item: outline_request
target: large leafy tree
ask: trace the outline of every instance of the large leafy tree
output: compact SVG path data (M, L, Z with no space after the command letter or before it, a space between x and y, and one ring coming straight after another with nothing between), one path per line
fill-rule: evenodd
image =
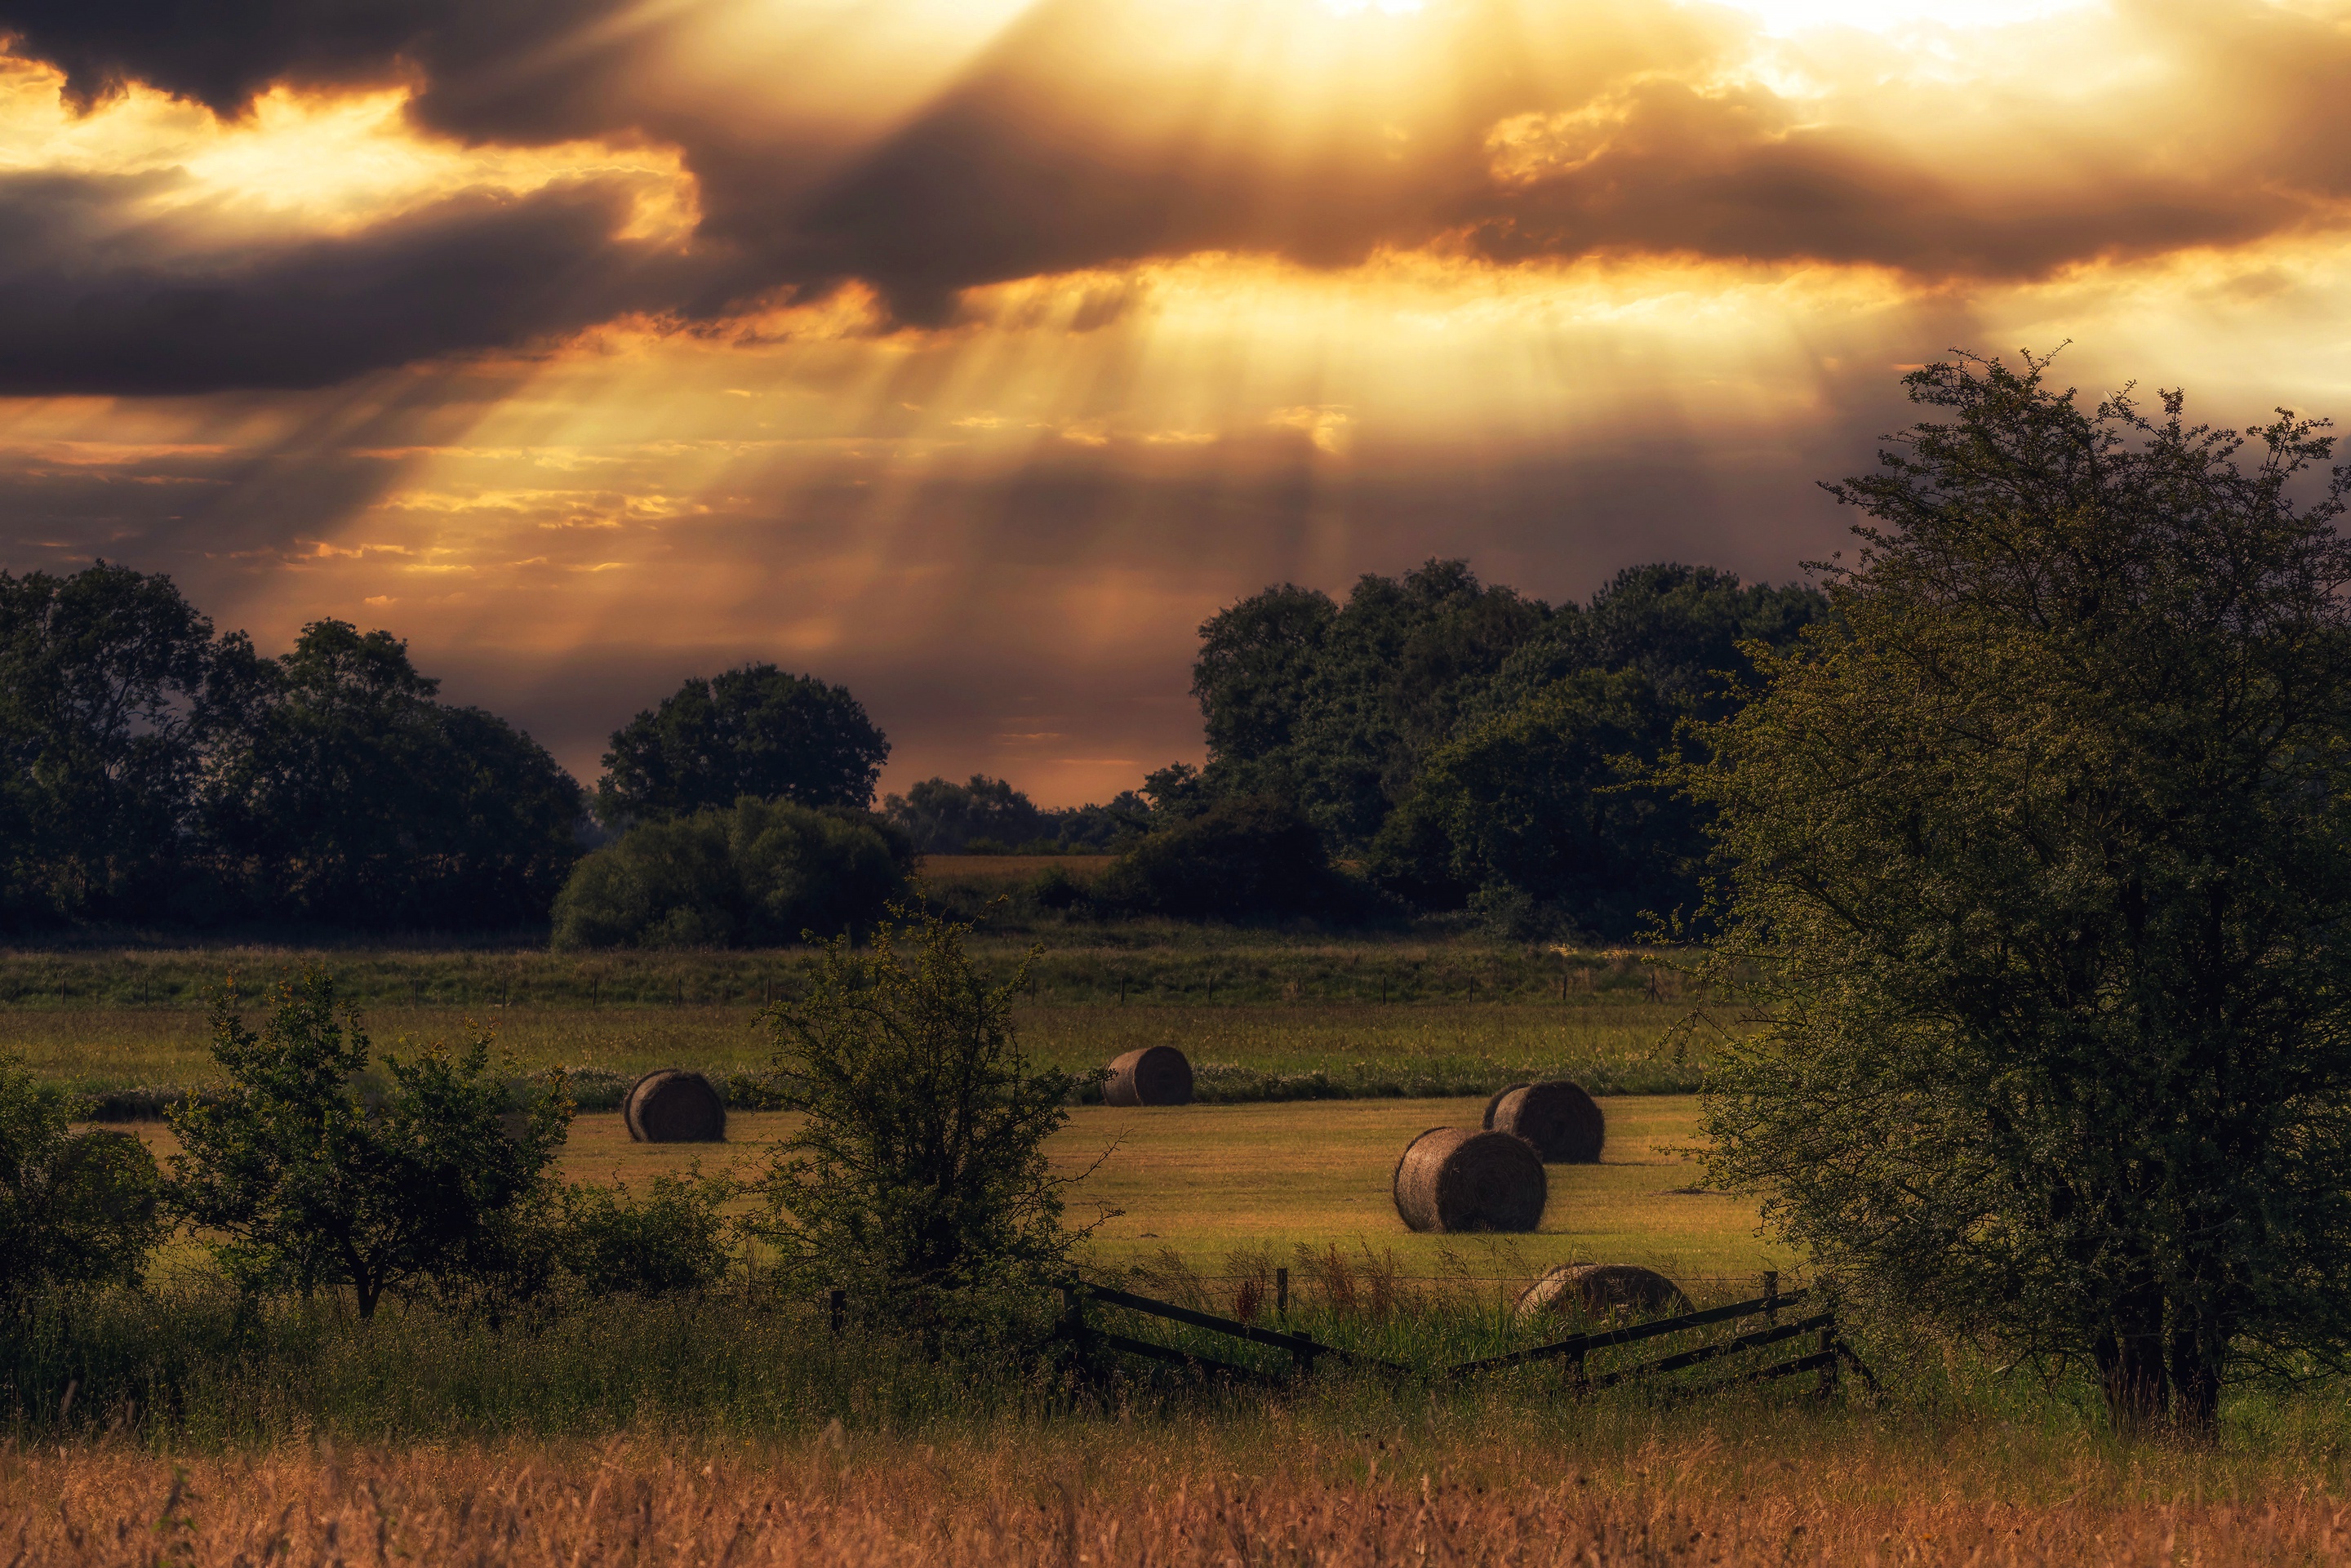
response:
M1365 575L1341 608L1319 593L1284 585L1241 601L1204 623L1194 686L1206 720L1211 759L1204 780L1207 794L1271 794L1295 800L1337 844L1355 847L1368 841L1406 791L1424 755L1447 737L1464 707L1514 653L1535 635L1551 612L1510 590L1483 586L1462 560L1431 560L1399 579Z
M1760 1027L1735 1048L1707 1103L1717 1177L1762 1190L1769 1222L1879 1301L2003 1351L2092 1365L2117 1418L2210 1430L2224 1379L2341 1364L2351 1332L2338 1267L2351 1242L2351 549L2337 534L2345 477L2300 503L2295 476L2330 454L2312 424L2283 415L2252 441L2186 423L2175 392L2151 418L2124 394L2085 410L2030 357L2021 370L1978 359L1930 366L1907 378L1912 399L1948 414L1912 428L1869 475L1831 488L1869 514L1856 557L1828 580L1839 619L1761 664L1761 695L1710 734L1712 758L1685 777L1715 818L1729 875L1729 926L1715 962L1753 983Z
M744 796L814 807L868 808L890 745L847 688L755 663L726 672L714 679L690 678L655 708L641 712L612 736L599 794L599 812L609 821L664 820L709 808L727 808Z
M147 917L170 905L188 857L191 814L210 740L239 716L240 675L255 664L243 638L216 639L211 623L185 601L171 580L101 561L72 576L0 573L0 913L32 921L79 916Z
M257 914L360 926L508 927L542 921L580 853L575 834L585 803L579 787L534 740L489 713L437 703L438 681L416 671L401 639L330 619L306 627L290 653L265 665L264 695L223 749L208 790L208 837L230 883L246 888L246 907Z
M1695 907L1707 844L1690 802L1645 782L1640 774L1671 749L1680 710L1639 669L1590 670L1559 680L1503 715L1470 727L1430 755L1410 795L1384 828L1370 858L1383 883L1424 903L1446 905L1473 895L1500 915L1520 899L1519 923L1531 926L1561 924L1615 939L1637 935L1648 919Z

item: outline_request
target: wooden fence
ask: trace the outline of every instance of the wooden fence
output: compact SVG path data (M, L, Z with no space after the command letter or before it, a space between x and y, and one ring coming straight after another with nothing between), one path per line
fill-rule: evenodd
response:
M1816 1373L1823 1396L1835 1392L1841 1372L1850 1367L1874 1391L1876 1380L1839 1334L1834 1302L1802 1289L1782 1294L1767 1273L1764 1294L1754 1299L1657 1320L1573 1334L1557 1342L1447 1366L1436 1375L1453 1380L1555 1360L1567 1364L1574 1389L1586 1392L1811 1339L1814 1347L1804 1354L1752 1367L1700 1385L1676 1385L1676 1393L1707 1393L1739 1385ZM1291 1377L1308 1375L1322 1360L1404 1375L1411 1370L1396 1363L1319 1343L1309 1335L1241 1322L1098 1284L1075 1281L1062 1288L1061 1334L1078 1343L1247 1382L1282 1382L1265 1371L1099 1327L1087 1319L1089 1303L1160 1319L1289 1353ZM1596 1352L1752 1318L1763 1319L1762 1326L1640 1364L1592 1374L1587 1361ZM1783 1319L1793 1308L1816 1302L1821 1310Z

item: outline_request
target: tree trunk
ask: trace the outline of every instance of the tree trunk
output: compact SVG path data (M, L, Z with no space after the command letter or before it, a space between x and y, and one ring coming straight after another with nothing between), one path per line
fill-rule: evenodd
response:
M2163 1326L2162 1297L2159 1288L2149 1282L2135 1287L2119 1301L2112 1316L2093 1344L2093 1355L2099 1369L2102 1391L2111 1420L2118 1433L2136 1434L2158 1427L2165 1417L2169 1391Z
M2183 1313L2175 1322L2169 1348L2170 1420L2180 1436L2201 1443L2216 1440L2221 1358L2229 1337L2218 1325L2185 1321Z

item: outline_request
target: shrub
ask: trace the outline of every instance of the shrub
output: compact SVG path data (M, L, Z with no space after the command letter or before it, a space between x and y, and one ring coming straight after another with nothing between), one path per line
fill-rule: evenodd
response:
M246 1288L350 1286L361 1318L371 1316L384 1292L415 1281L458 1289L513 1275L529 1257L533 1230L547 1201L547 1169L567 1134L571 1107L559 1087L517 1107L508 1087L488 1074L488 1040L478 1032L455 1053L435 1043L411 1059L384 1057L385 1087L365 1083L371 1046L358 1013L338 1002L332 977L316 970L274 987L271 1013L259 1033L245 1025L233 977L212 999L213 1055L230 1082L219 1097L174 1108L168 1118L184 1150L172 1157L169 1201L190 1222L225 1234L213 1249L225 1270Z
M733 1261L721 1209L736 1189L727 1176L705 1176L696 1167L686 1175L656 1175L645 1197L640 1201L623 1181L608 1187L594 1183L569 1185L562 1191L559 1256L561 1268L590 1293L651 1296L706 1288L723 1281Z
M1334 869L1316 827L1291 803L1269 796L1237 796L1220 800L1201 813L1144 837L1107 870L1094 890L1095 900L1139 912L1193 918L1248 919L1254 916L1350 914L1358 903L1355 889Z
M1064 911L1087 899L1087 888L1060 864L1050 864L1043 868L1033 876L1027 887L1029 897L1040 907Z
M868 813L746 799L730 809L640 825L583 860L556 902L554 944L557 948L774 946L797 940L809 929L827 936L872 925L904 885L912 851L904 836Z
M74 1131L70 1123L88 1107L56 1088L37 1082L19 1058L0 1058L0 1297L14 1298L56 1284L136 1283L162 1230L157 1216L160 1176L152 1156L135 1137L99 1130Z
M886 924L877 930L870 956L854 955L843 940L830 946L807 1000L775 1009L776 1064L786 1106L807 1119L778 1148L760 1188L769 1207L759 1231L777 1245L784 1268L806 1288L845 1287L863 1316L920 1327L935 1350L951 1331L1004 1326L1043 1283L1066 1274L1073 1234L1062 1226L1061 1179L1050 1174L1042 1145L1067 1119L1066 1101L1078 1081L1065 1071L1036 1068L1020 1049L1009 1018L1013 994L1027 982L1028 964L1002 986L987 987L969 965L962 942L970 927L929 915L903 930Z

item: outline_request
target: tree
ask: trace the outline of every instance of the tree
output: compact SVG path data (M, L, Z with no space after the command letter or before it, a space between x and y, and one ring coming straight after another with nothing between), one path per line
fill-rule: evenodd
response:
M154 1159L137 1138L106 1130L75 1130L71 1123L89 1107L55 1086L37 1082L20 1058L0 1056L0 1300L14 1300L51 1285L136 1284L162 1231L157 1216L160 1182Z
M492 714L436 703L438 681L417 672L402 640L331 619L307 625L289 653L264 666L261 695L217 762L207 799L207 836L230 885L245 889L245 908L256 915L378 927L509 927L542 921L580 852L576 835L585 802L580 789L540 746Z
M235 670L251 653L241 639L215 639L211 623L183 600L170 580L101 561L71 577L0 572L0 916L37 922L88 915L138 919L152 916L171 904L186 856L193 797L214 731L235 716Z
M763 1228L784 1267L810 1287L840 1286L872 1321L917 1324L934 1348L957 1331L1003 1326L1023 1294L1066 1275L1074 1233L1063 1226L1062 1179L1050 1173L1043 1145L1067 1120L1066 1100L1077 1081L1061 1071L1037 1067L1020 1047L1011 1018L1013 998L1027 982L1027 963L1001 985L990 986L971 967L963 945L969 927L927 915L913 925L880 926L867 953L854 953L844 939L829 945L807 999L769 1012L784 1107L806 1118L778 1149L761 1186L769 1208Z
M170 1202L191 1224L225 1233L214 1252L247 1288L350 1286L361 1318L371 1317L385 1293L417 1281L460 1285L503 1269L517 1250L516 1229L533 1221L550 1198L548 1170L566 1135L572 1107L559 1087L517 1105L506 1086L488 1075L489 1039L477 1031L454 1051L435 1043L405 1059L386 1055L381 1089L363 1082L372 1053L361 1019L338 999L332 977L315 970L273 987L270 1015L258 1033L245 1023L234 978L212 998L213 1055L229 1083L216 1102L188 1102L169 1114L183 1151L171 1158Z
M1531 927L1557 923L1620 941L1639 933L1646 916L1695 907L1707 844L1689 800L1638 781L1641 772L1672 747L1678 712L1638 669L1594 670L1555 682L1512 711L1469 729L1431 754L1405 802L1390 817L1370 857L1379 881L1423 904L1444 905L1473 894L1498 911L1520 904L1520 922Z
M1192 692L1203 713L1210 755L1239 761L1269 758L1283 753L1292 741L1307 678L1322 651L1339 609L1326 593L1289 584L1269 588L1218 612L1197 629L1202 646L1194 666Z
M1869 475L1830 488L1869 514L1855 559L1828 578L1838 622L1814 627L1791 653L1760 656L1761 695L1708 734L1712 757L1682 777L1714 810L1729 903L1716 974L1751 978L1759 1028L1734 1043L1707 1103L1716 1178L1761 1190L1770 1224L1879 1302L2013 1354L2093 1365L2118 1424L2166 1421L2209 1434L2225 1378L2344 1364L2351 1324L2337 1265L2351 1244L2351 550L2336 532L2346 479L2299 505L2295 477L2331 450L2312 423L2281 413L2245 465L2238 435L2186 424L2176 392L2151 420L2124 392L2085 413L2029 355L2022 371L1975 358L1930 366L1907 378L1912 399L1951 417L1914 426Z
M862 810L869 806L890 745L847 688L756 663L727 671L713 680L692 677L654 709L642 712L612 736L599 791L599 812L609 823L664 820L710 808L728 808L741 797Z
M882 918L891 902L903 893L913 859L911 842L900 830L874 814L839 809L820 810L746 798L726 811L702 810L684 819L642 824L582 860L555 905L554 946L559 949L613 947L726 947L790 944L811 929L825 936L864 929Z
M920 853L959 853L972 840L987 839L1006 846L1019 846L1050 835L1052 823L1027 797L1006 781L974 773L967 784L957 785L941 777L914 783L904 796L887 796L883 813L906 831Z
M1638 671L1665 699L1687 712L1715 719L1725 716L1754 673L1745 644L1784 648L1829 609L1825 596L1809 585L1750 583L1718 568L1656 562L1622 570L1582 608L1564 607L1504 663L1492 682L1468 705L1465 720L1477 723L1512 710L1554 683L1588 669Z

